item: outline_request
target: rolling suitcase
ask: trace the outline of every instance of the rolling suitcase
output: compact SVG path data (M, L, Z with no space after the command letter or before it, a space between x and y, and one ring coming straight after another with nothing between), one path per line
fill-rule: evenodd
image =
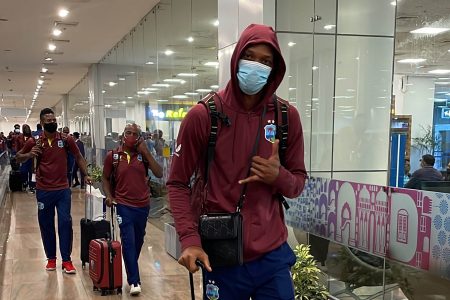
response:
M10 170L9 181L9 187L12 192L17 191L22 191L23 189L22 179L21 172L19 171L12 170L11 172Z
M114 234L113 207L111 207L112 238L109 237L105 239L95 239L90 242L89 249L89 274L94 286L93 291L100 290L102 296L112 293L117 289L117 294L122 294L122 259L121 246L120 242L114 240Z
M85 264L89 262L89 244L91 240L102 238L107 238L110 234L110 222L106 220L106 205L107 204L103 203L103 220L93 220L94 216L88 216L88 205L91 207L90 212L93 213L93 202L91 198L86 195L85 208L85 218L80 219L81 239L80 257L82 264L82 268L85 269ZM90 191L91 193L91 186ZM90 199L90 201L87 200Z

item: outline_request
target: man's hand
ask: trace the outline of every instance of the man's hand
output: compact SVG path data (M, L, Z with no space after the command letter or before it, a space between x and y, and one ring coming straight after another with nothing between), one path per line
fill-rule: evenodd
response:
M210 272L212 271L207 254L205 253L203 249L197 246L190 246L183 251L178 261L178 263L182 265L187 268L189 272L194 273L199 270L199 268L196 264L196 260L199 260L204 266L206 270Z
M107 197L105 201L107 206L110 207L114 204L117 204L114 198L112 197Z
M87 175L88 176L83 177L85 178L85 183L90 184L88 185L92 185L93 181L92 183L92 178L91 177Z
M279 146L279 141L280 140L276 139L272 146L272 152L271 156L267 159L265 159L259 156L254 156L252 159L251 171L251 175L243 180L239 180L239 184L243 184L258 181L263 182L270 185L276 180L279 174L280 162L278 150Z
M30 152L29 152L31 156L30 158L37 157L42 154L42 148L36 145L37 146L33 146L33 147Z
M142 154L146 152L144 151L148 151L147 146L142 137L141 136L137 142L136 147L137 152Z

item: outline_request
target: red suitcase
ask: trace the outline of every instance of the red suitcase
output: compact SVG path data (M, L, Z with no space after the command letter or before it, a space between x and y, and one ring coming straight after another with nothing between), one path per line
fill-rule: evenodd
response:
M114 225L113 226L113 239L95 239L90 242L89 247L89 274L94 286L94 291L100 289L102 296L112 293L117 289L117 294L121 294L122 290L122 262L121 243L118 241L114 241ZM111 208L111 217L113 214L113 208ZM112 224L115 224L112 220Z

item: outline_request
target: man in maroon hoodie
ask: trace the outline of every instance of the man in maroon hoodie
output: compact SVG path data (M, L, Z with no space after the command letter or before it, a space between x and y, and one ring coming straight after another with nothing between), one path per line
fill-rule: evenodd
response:
M196 260L201 261L205 267L203 272L205 285L204 298L225 299L294 299L293 285L290 276L290 268L295 262L295 256L286 242L287 234L282 208L275 194L279 193L292 199L300 194L304 186L306 176L302 127L298 113L294 107L288 105L288 137L284 163L280 164L278 149L279 141L273 139L266 129L274 124L275 112L273 97L285 74L285 65L275 33L271 27L252 24L244 30L235 48L231 61L231 78L226 87L216 95L217 110L227 116L231 122L228 127L219 125L214 158L210 165L206 195L206 200L199 204L195 186L190 189L190 179L197 170L204 177L206 156L211 124L209 112L202 104L194 106L188 113L181 126L173 159L168 186L170 203L183 250L179 262L192 272L197 271ZM211 267L207 254L203 251L198 230L199 213L234 212L241 193L241 188L246 182L247 186L246 198L241 211L243 218L244 265L229 267ZM255 143L257 147L256 155L251 157ZM278 99L278 107L287 101ZM254 140L259 131L262 138ZM251 163L251 175L246 176Z

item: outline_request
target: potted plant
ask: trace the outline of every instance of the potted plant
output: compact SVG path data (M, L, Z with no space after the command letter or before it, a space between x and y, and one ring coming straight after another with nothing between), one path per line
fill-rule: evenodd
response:
M422 133L422 135L413 138L413 147L417 149L421 154L432 154L435 149L440 143L441 142L439 138L433 136L432 127L431 125L426 126L420 125Z
M319 281L320 269L316 266L316 262L310 252L310 246L308 245L299 244L295 247L294 252L297 259L291 270L295 293L295 299L304 300L314 299L315 300L327 300L329 294L325 286Z
M89 168L89 173L93 183L93 187L102 189L102 168L99 167L94 165L95 166L90 165Z

